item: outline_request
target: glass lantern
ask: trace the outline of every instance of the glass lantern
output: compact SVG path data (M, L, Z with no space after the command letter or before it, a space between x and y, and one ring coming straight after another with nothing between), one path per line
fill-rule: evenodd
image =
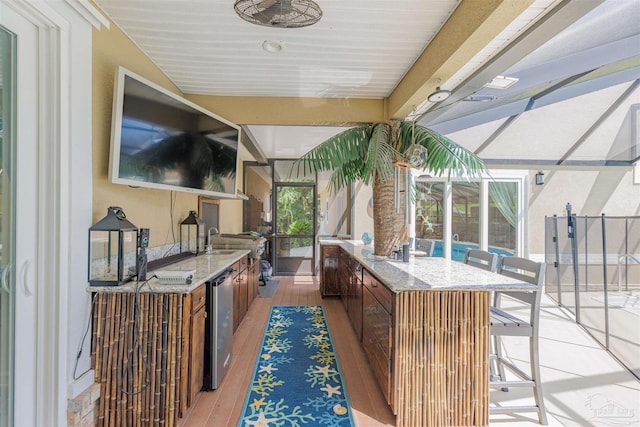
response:
M117 286L125 283L137 275L136 261L137 255L137 238L138 230L127 218L121 207L108 207L106 216L89 229L89 283L93 286Z
M205 241L205 227L204 222L198 217L197 212L192 210L184 221L183 220L180 226L180 252L190 252L196 255L203 253Z

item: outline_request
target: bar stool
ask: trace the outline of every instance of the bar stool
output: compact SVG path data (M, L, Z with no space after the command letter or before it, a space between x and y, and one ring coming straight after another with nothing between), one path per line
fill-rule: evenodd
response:
M416 242L415 247L416 251L422 251L426 254L424 255L429 257L433 256L435 245L433 241L428 239L416 239Z
M502 256L498 264L498 273L537 285L537 289L533 292L517 291L501 292L497 290L494 294L494 304L490 310L490 334L493 340L493 348L496 353L489 356L496 361L499 376L490 378L490 388L500 388L507 392L509 387L532 387L535 401L535 406L518 406L490 407L490 414L500 414L530 412L537 412L540 424L547 425L547 419L541 385L538 349L539 315L545 264L532 261L524 258L509 256ZM524 372L503 356L501 338L505 336L529 336L530 374ZM508 297L529 305L529 318L525 320L516 317L501 307L501 301L503 297ZM505 375L505 367L517 376L517 380L507 381Z
M464 259L464 263L490 272L495 272L497 268L498 255L490 252L481 250L467 248ZM491 377L497 377L498 369L496 359L492 358L490 361L490 373ZM491 340L490 344L491 346L490 351L495 356L496 352L494 349L494 340ZM491 294L491 301L493 301L493 291Z
M469 265L489 271L493 272L496 271L498 258L497 254L486 251L474 249L467 249L465 255L464 259L464 263Z

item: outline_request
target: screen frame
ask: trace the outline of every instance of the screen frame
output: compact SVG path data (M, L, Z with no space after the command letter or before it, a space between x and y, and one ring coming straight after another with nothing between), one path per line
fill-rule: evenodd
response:
M164 88L121 66L117 70L114 81L110 148L109 163L109 182L136 188L140 187L183 192L207 196L217 199L236 199L238 195L238 173L240 162L241 127ZM235 169L234 188L232 193L211 191L189 187L123 178L119 177L121 146L122 142L121 137L125 90L125 80L126 76L160 93L171 98L184 106L188 107L223 123L235 129L238 134Z

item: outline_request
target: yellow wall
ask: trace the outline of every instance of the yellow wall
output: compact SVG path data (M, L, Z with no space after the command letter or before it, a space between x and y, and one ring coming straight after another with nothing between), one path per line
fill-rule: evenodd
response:
M175 234L175 240L179 240L179 224L187 215L189 211L198 209L198 196L190 193L142 188L133 188L123 185L111 184L108 180L108 170L110 147L112 101L115 71L122 66L146 78L179 95L184 96L168 78L113 22L110 28L93 29L93 94L93 218L94 222L104 217L109 206L117 206L122 207L129 220L138 227L150 228L150 247L173 243L172 226ZM241 232L242 202L234 200L223 200L220 206L220 232L234 233ZM241 168L238 172L238 189L242 188L242 173ZM172 218L171 200L174 205Z

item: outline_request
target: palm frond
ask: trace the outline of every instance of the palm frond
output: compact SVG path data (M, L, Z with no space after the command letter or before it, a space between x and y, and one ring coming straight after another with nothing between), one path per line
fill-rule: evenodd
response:
M431 170L434 174L441 175L446 173L449 178L453 175L458 176L466 175L472 177L477 177L487 170L483 161L476 155L472 152L454 142L448 138L432 130L422 126L413 124L405 121L402 126L402 138L405 144L410 145L412 142L426 147L428 152L426 161L422 168Z
M353 160L334 169L329 179L329 192L335 194L341 189L357 181L364 179L363 168L362 169L363 164L361 160Z
M390 139L389 133L390 129L385 123L380 123L375 126L372 133L365 159L362 179L366 185L373 183L378 178L381 182L385 182L393 175L394 171L393 163L396 157L396 152L389 143Z
M366 125L357 127L351 128L332 137L303 155L302 157L294 162L293 167L297 169L298 174L302 171L303 175L324 171L332 171L337 169L348 163L364 158L366 154L371 133L371 126Z

